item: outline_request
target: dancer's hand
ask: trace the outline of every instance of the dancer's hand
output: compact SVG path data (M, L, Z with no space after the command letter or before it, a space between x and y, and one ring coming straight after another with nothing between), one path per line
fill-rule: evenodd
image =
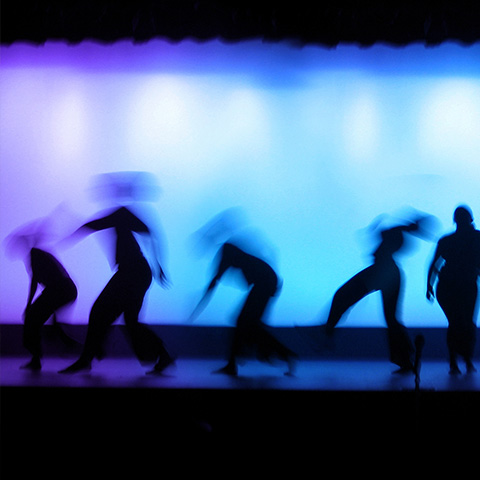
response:
M427 300L432 301L434 300L435 296L435 294L432 286L430 285L428 285L426 294Z
M160 284L164 289L170 288L171 284L166 274L160 264L157 263L153 269L155 278Z
M171 283L163 270L164 269L161 269L159 275L159 280L161 284L164 288L170 288L171 284Z

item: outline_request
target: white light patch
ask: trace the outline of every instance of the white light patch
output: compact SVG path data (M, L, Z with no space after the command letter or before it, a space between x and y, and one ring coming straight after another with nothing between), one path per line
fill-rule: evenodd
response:
M363 160L370 159L375 153L378 146L378 142L380 134L380 122L378 109L375 99L369 94L363 94L354 99L348 108L344 120L344 138L347 155L355 159Z
M182 79L167 75L155 75L138 82L137 93L133 95L129 114L130 120L130 126L128 130L130 134L130 146L131 156L144 158L177 155L183 150L183 145L188 144L191 133L191 124L190 119L193 114L194 106L193 93Z
M59 159L63 160L75 157L79 157L83 154L85 146L89 144L89 140L87 137L87 113L85 107L85 102L80 92L72 90L59 98L52 106L50 122L51 136L51 147L55 152Z
M244 150L253 151L268 149L270 144L269 121L266 108L263 104L263 100L259 93L251 89L240 89L234 90L226 103L226 107L223 118L224 122L223 127L224 131L223 140L228 142L233 147L240 147Z
M440 81L427 97L424 104L423 109L420 113L419 138L422 148L425 154L443 158L453 158L457 161L462 158L469 160L478 159L478 151L480 147L480 84L466 79L451 79Z

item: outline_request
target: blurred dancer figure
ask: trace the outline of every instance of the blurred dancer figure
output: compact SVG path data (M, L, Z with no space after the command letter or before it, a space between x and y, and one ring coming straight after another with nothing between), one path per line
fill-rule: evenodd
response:
M127 207L121 206L104 216L84 224L72 236L74 240L95 232L108 229L114 232L116 242L115 253L116 272L107 284L95 302L90 313L86 338L82 354L76 362L60 373L73 373L91 368L91 362L95 357L101 358L103 354L103 343L110 327L123 313L124 320L135 354L140 361L156 363L151 373L160 373L173 362L159 337L145 325L139 322L139 316L144 300L145 295L152 282L152 269L156 278L163 287L167 286L167 279L159 260L160 255L158 239L152 230ZM121 192L121 196L136 196L135 191L141 186L132 184L130 175L120 182L115 182L116 176L107 177L109 181L113 178L111 187ZM151 252L151 267L144 255L134 235L139 234L150 240Z
M435 296L434 285L437 279L436 295L438 302L448 320L447 343L451 374L461 373L457 362L458 355L464 358L468 373L476 371L472 361L476 338L476 331L475 312L478 292L477 281L480 271L480 232L474 228L472 211L466 206L460 206L454 211L455 232L444 236L439 240L428 272L427 285L427 299L433 301Z
M245 251L235 244L233 238L221 245L218 255L218 263L214 275L209 283L203 296L191 316L191 321L205 308L219 282L228 270L235 270L241 273L249 292L236 321L236 325L227 365L216 372L231 375L236 375L238 371L237 359L251 346L256 349L257 358L262 361L268 361L277 357L288 364L286 375L293 375L296 355L270 334L262 320L267 309L275 297L279 294L281 287L277 275L271 266L264 260Z
M8 240L7 248L10 255L14 257L22 257L31 280L27 303L24 313L24 332L23 339L25 347L33 357L23 368L34 370L40 370L42 353L41 342L41 327L53 316L54 326L61 339L70 346L77 343L65 334L57 322L57 313L74 302L77 297L77 287L59 260L51 253L40 247L39 232L32 231L28 233L24 231L23 233L13 234ZM43 289L34 301L39 286Z
M354 276L338 289L333 298L325 328L326 335L332 335L334 328L346 312L364 297L373 292L380 291L382 297L384 316L387 324L390 361L400 367L398 373L413 372L413 364L414 348L406 328L398 319L398 306L400 298L402 285L402 273L395 260L395 255L403 248L405 241L405 234L412 234L421 235L423 225L429 217L421 217L415 220L380 230L380 242L373 254L374 263Z

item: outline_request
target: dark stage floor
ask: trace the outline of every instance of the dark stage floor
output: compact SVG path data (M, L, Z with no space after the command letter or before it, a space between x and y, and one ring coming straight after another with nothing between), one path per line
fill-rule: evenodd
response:
M196 473L210 472L210 468L221 466L225 454L236 457L222 473L232 477L238 467L251 466L252 458L260 458L278 469L300 457L320 470L333 462L340 469L361 465L365 472L371 472L373 458L392 458L391 470L433 452L437 457L426 468L440 465L438 454L448 448L448 461L462 459L462 466L468 466L469 453L480 424L480 360L478 373L449 376L446 357L441 349L444 343L444 331L424 331L427 340L417 389L414 375L394 375L395 367L388 362L383 331L339 331L337 349L330 358L325 351L313 356L306 348L300 356L295 376L285 376L285 364L272 365L250 360L240 366L238 378L211 373L223 365L225 355L200 347L228 345L228 331L211 329L161 328L161 336L178 354L176 364L160 376L146 375L148 367L140 365L125 346L122 332L112 331L109 355L100 362L95 362L91 371L72 375L58 374L79 356L47 339L42 371L35 373L19 368L29 360L21 346L21 328L2 330L2 354L0 358L2 479L18 478L24 470L64 478L79 472L98 478L112 478L127 468L135 470L135 478L150 478L152 470L161 474L166 466L173 464L176 469L201 465L191 462L192 455L201 454L203 463ZM285 340L295 341L298 337L290 330L283 332ZM461 457L452 456L452 446L461 451ZM14 467L15 476L3 474L6 469Z
M394 375L394 366L381 359L328 360L316 359L299 360L295 377L284 376L284 365L271 365L250 361L240 366L238 378L211 373L224 364L222 358L179 358L174 366L160 376L146 375L147 367L141 366L133 357L111 357L94 364L90 372L67 375L56 373L76 358L63 356L44 358L42 372L33 373L19 368L29 359L21 356L1 357L2 469L15 466L17 476L25 469L54 472L65 478L64 468L50 462L60 458L74 470L92 472L92 462L111 479L112 469L121 474L124 465L143 465L162 469L172 461L180 468L178 454L188 463L189 455L207 451L202 458L216 466L225 449L241 458L263 455L274 448L277 456L272 460L277 466L299 452L316 452L310 461L327 461L329 455L364 455L368 454L409 455L437 443L444 446L452 441L470 446L472 432L476 433L479 425L480 389L480 373L451 376L446 361L427 360L422 363L420 389L415 389L415 375Z
M344 360L314 360L310 359L297 361L295 376L285 376L286 367L282 364L267 364L254 361L247 361L239 367L238 377L233 377L212 373L218 368L224 365L223 359L201 358L180 358L160 376L146 374L148 367L140 365L135 358L125 357L108 358L94 363L91 371L71 375L59 374L59 370L64 368L74 361L74 357L44 358L41 372L32 372L19 368L28 361L28 357L16 356L0 358L0 387L35 387L120 388L226 390L333 391L353 391L392 392L406 390L415 388L415 375L402 375L394 374L395 366L386 361L377 359L371 360L360 359ZM420 388L442 392L480 392L480 373L453 375L448 374L448 365L446 361L436 360L422 361L420 373Z

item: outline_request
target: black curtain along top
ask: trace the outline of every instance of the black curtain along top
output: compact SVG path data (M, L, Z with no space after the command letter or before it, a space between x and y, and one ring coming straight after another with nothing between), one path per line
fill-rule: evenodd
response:
M477 42L480 36L480 2L459 0L428 1L424 0L370 1L298 0L294 2L266 0L30 0L2 0L1 44L8 45L18 41L42 44L49 40L59 40L71 43L78 43L87 40L109 43L127 39L138 42L160 39L177 42L187 39L201 41L217 39L228 43L254 39L272 42L285 41L298 45L317 45L331 48L341 43L351 43L366 47L378 43L403 46L413 43L436 45L449 41L470 45Z

